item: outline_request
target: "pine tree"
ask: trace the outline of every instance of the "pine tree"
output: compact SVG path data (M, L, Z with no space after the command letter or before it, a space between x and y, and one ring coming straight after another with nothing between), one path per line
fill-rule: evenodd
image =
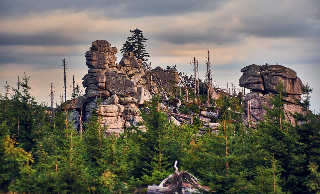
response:
M1 190L7 191L8 189L15 190L20 187L15 187L17 184L17 180L28 177L32 172L30 165L34 162L31 152L27 152L21 147L17 146L17 142L9 137L9 135L5 135L1 140L0 151L1 160L0 165L1 163L0 172L0 180ZM1 126L4 127L6 126Z
M136 28L135 30L130 30L130 31L132 34L132 36L127 38L127 40L123 45L122 49L120 49L121 53L132 52L133 52L137 59L141 59L143 61L148 61L147 57L150 57L149 53L147 53L145 49L147 47L144 44L148 39L144 37L142 31Z
M160 110L160 96L154 96L150 103L148 107L142 110L142 116L145 123L146 129L146 133L141 133L138 140L141 151L140 159L139 157L140 162L138 164L134 164L134 168L136 168L136 172L141 174L137 176L145 175L141 177L145 182L145 184L153 182L158 183L169 175L168 168L174 161L169 160L168 149L168 140L171 136L172 124L169 123L166 114Z
M270 99L273 105L272 109L267 108L267 113L264 121L259 124L257 128L258 142L256 143L260 144L261 148L266 150L269 153L265 156L269 158L274 155L275 160L279 162L279 167L281 184L277 185L282 188L283 191L294 193L305 193L306 189L303 186L303 180L300 174L303 174L304 168L303 168L305 161L305 154L303 154L303 149L299 140L299 135L294 127L286 120L283 108L284 104L283 99L285 96L282 83L277 88L277 92L274 97Z
M310 165L308 165L310 171L310 175L306 178L308 178L305 184L308 188L309 191L315 193L320 193L320 173L318 169L318 165L315 163L310 162Z

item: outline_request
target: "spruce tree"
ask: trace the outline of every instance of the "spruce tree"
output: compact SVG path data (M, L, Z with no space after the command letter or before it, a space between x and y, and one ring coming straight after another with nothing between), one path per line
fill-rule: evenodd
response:
M136 28L135 30L130 30L130 31L132 34L132 36L127 38L127 40L123 45L122 49L120 49L121 53L132 52L133 52L137 59L141 59L143 61L148 61L147 57L150 57L149 53L147 53L145 49L146 47L146 45L144 44L148 39L144 37L142 31Z

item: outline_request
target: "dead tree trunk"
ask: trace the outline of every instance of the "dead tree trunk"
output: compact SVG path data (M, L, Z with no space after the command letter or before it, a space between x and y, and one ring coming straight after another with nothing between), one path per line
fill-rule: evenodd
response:
M62 60L63 64L62 66L64 67L64 91L65 103L66 101L66 65L65 58Z
M228 137L225 124L226 122L226 120L224 120L223 125L224 123L224 127L225 139L226 143L225 144L225 150L226 160L228 160ZM228 176L228 174L229 166L228 161L226 161L226 176Z
M82 140L83 129L82 128L82 107L81 105L81 109L79 117L80 122L79 120L80 124L80 136Z
M72 81L73 85L72 92L73 90L72 98L74 99L76 97L75 94L75 85L74 74L73 77L73 83Z
M208 99L207 100L209 105L210 101L210 96L211 86L212 88L211 83L211 74L210 63L211 65L209 51L208 49L208 57L207 57L208 59L206 65L207 63L207 74L206 72L207 76L208 86L207 95Z
M197 97L198 101L197 99L198 103L198 108L200 105L199 102L200 104L199 90L200 92L199 87L200 82L199 77L199 71L198 60L197 62L197 72L198 76L197 81Z
M54 120L54 111L53 107L54 99L54 86L52 82L51 84L50 96L51 100L51 121Z
M192 63L191 63L194 67L194 92L196 96L197 94L197 66L196 59L194 56L194 59Z

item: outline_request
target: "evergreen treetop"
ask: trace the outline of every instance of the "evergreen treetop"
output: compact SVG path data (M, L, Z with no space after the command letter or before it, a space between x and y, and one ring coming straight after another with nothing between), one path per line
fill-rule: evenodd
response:
M144 44L148 39L144 37L142 31L136 28L135 30L130 30L130 31L132 34L132 36L127 38L127 40L123 45L122 49L120 49L121 53L129 52L133 52L137 59L141 59L143 61L147 61L149 60L145 58L148 57L150 57L149 53L147 53L145 49L146 47L146 45Z

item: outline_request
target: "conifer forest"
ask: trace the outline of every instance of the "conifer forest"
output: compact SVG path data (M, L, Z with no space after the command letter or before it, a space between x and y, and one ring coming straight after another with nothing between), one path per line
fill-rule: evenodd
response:
M148 185L156 185L173 173L175 160L180 171L186 171L199 179L199 184L210 189L197 191L203 193L320 193L320 116L309 110L309 98L308 93L312 91L309 87L305 87L303 97L298 104L304 113L293 113L294 123L288 122L283 108L286 95L280 87L270 98L271 108L264 107L266 112L263 120L251 125L245 125L243 120L244 108L243 96L223 94L218 98L207 101L207 91L206 84L200 81L198 95L194 93L194 88L190 87L181 92L177 86L173 92L181 102L177 111L192 116L193 121L177 125L168 118L170 113L163 108L164 101L170 101L159 94L154 96L139 107L140 115L143 119L139 124L126 127L121 134L103 133L108 128L99 124L101 115L93 110L90 119L75 130L70 113L61 105L53 110L39 103L30 94L29 77L24 76L16 88L8 85L4 86L13 91L12 95L2 95L0 102L0 187L2 193L147 193ZM219 109L219 114L211 118L211 122L218 123L218 127L214 130L206 126L199 116L204 109L215 112ZM188 101L185 97L188 89Z

